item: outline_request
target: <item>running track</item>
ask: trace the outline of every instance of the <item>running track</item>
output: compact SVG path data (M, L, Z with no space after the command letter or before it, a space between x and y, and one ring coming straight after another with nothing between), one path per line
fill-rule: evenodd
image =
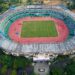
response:
M12 24L9 29L9 33L8 34L11 39L16 42L24 44L33 43L54 43L57 42L55 43L60 42L64 42L66 40L69 33L69 31L67 27L62 20L56 19L57 18L45 17L24 17L26 18L21 18L12 23ZM33 38L35 37L31 38L21 38L20 35L23 21L45 21L43 20L47 21L45 20L51 20L55 22L56 23L56 27L58 32L58 36L56 37L41 37L39 38L40 37Z

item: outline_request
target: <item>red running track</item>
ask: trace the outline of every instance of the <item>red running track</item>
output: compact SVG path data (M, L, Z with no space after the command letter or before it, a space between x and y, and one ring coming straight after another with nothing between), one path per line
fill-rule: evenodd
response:
M47 17L24 17L26 18L21 18L17 20L14 22L13 23L10 27L9 29L9 33L8 34L11 39L16 42L24 44L33 43L52 43L63 42L67 39L69 32L68 28L67 27L63 21L55 18ZM45 21L43 20L47 21L45 20L51 20L55 22L56 23L56 27L58 32L58 36L56 37L39 37L41 38L37 37L33 38L35 37L29 38L24 38L20 37L21 30L23 21Z

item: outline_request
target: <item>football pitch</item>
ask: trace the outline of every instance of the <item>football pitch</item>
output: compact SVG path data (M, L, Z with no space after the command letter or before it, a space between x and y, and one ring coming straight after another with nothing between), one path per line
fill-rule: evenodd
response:
M58 34L55 24L55 22L53 21L47 20L49 21L24 21L22 25L21 32L21 36L22 38L29 37L54 37L58 36Z

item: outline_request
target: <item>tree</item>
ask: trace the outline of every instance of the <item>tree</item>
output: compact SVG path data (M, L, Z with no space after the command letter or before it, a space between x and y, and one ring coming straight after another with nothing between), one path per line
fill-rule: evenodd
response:
M68 65L67 63L66 69L67 75L75 75L75 61L71 60L71 61Z
M11 75L17 75L17 74L16 70L12 70Z
M64 73L62 69L57 67L54 67L51 71L51 75L65 75L62 73Z
M7 69L7 65L4 65L1 70L1 74L4 75L6 75Z
M27 0L27 4L31 4L30 5L34 2L31 0Z
M64 4L70 9L74 9L75 7L75 0L62 0L63 4Z
M31 60L29 60L24 57L15 57L14 60L13 64L13 68L17 69L18 68L25 68L26 66L31 64Z

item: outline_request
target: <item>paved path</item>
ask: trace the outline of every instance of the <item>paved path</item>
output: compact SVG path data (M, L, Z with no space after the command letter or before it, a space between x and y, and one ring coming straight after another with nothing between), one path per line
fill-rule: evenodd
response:
M48 75L49 73L49 65L46 63L45 62L43 63L38 62L38 64L37 62L34 66L34 71L36 74L43 75Z

